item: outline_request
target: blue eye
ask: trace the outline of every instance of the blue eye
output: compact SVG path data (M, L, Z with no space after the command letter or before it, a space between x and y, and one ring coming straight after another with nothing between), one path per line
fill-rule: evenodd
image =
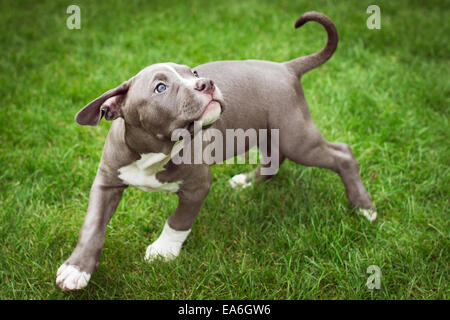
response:
M162 83L160 83L156 86L155 91L157 93L161 93L166 90L166 85Z

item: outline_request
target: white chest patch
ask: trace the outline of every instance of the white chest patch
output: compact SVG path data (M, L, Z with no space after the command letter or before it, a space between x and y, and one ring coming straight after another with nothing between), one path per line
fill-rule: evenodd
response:
M177 192L182 181L170 182L161 182L156 178L156 174L164 170L164 167L170 159L182 149L183 145L182 141L178 141L174 146L169 154L159 153L154 153L142 154L140 159L130 164L119 169L119 178L127 184L148 192L160 191Z

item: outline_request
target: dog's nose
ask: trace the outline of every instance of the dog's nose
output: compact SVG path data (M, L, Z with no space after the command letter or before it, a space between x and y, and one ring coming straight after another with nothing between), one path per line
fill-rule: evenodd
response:
M206 93L213 93L215 89L215 86L213 81L208 79L200 79L196 82L195 86L195 90Z

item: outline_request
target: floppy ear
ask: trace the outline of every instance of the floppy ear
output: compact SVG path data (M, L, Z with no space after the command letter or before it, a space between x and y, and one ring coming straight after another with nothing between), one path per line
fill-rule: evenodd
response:
M81 125L87 125L94 126L98 125L104 115L106 120L113 120L117 118L121 115L121 108L123 104L130 85L130 79L117 87L106 92L102 95L96 99L91 102L78 112L75 118L76 122Z

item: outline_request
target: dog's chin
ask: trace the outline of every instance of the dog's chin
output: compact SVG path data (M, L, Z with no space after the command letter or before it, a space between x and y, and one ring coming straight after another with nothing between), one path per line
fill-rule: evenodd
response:
M222 108L220 103L215 100L213 100L208 103L200 117L188 124L187 128L191 134L194 132L194 123L197 122L201 123L201 127L204 128L210 127L211 125L219 119L222 112Z
M221 114L222 110L221 104L217 101L213 100L208 103L208 104L202 114L197 121L201 121L203 127L206 126L210 125L219 119Z

